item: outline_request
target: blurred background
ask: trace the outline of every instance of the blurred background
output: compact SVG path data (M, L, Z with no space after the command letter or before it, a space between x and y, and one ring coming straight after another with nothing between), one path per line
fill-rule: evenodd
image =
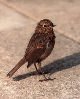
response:
M8 6L12 7L14 9L24 15L34 20L39 21L40 19L47 18L51 19L57 26L56 28L61 32L59 33L62 33L67 36L79 42L80 42L80 27L79 29L80 25L80 0L0 0L1 1L6 2Z

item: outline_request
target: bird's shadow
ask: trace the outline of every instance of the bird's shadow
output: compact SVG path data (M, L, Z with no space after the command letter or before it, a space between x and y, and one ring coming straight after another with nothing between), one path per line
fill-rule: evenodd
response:
M56 72L66 69L76 66L80 64L80 52L76 53L75 53L71 55L65 57L52 62L52 63L49 64L43 67L42 68L42 69L46 75L47 74L49 73L51 75ZM35 71L28 73L17 76L13 78L14 80L18 81L26 78L32 76L37 75L36 71Z

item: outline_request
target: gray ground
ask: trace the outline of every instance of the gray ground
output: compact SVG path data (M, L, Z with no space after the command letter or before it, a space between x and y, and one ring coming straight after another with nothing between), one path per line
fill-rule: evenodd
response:
M0 99L80 99L80 27L79 29L80 23L80 0L33 0L28 0L30 1L24 0L0 0ZM41 79L44 77L41 75L37 75L35 69L33 65L28 70L27 67L26 68L27 64L23 66L16 72L12 78L7 78L6 75L15 65L20 59L24 54L25 49L34 31L36 25L39 20L44 18L48 18L52 20L53 23L57 25L55 28L56 40L56 44L54 49L52 53L42 64L42 69L46 72L47 72L46 76L50 76L52 78L56 78L55 80L46 82L39 82L39 79Z

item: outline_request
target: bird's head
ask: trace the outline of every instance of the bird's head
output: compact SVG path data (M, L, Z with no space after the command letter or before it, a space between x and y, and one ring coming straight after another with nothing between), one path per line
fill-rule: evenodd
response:
M53 31L53 27L57 26L55 25L48 19L44 19L42 20L38 23L35 31L39 33L48 33L52 31Z

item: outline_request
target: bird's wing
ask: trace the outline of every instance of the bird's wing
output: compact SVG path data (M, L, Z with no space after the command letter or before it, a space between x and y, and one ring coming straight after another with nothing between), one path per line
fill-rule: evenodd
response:
M38 35L39 34L35 33L30 40L30 41L27 47L25 54L26 59L27 59L32 62L32 63L38 59L39 59L40 56L44 53L46 49L46 45L44 37L42 34Z

